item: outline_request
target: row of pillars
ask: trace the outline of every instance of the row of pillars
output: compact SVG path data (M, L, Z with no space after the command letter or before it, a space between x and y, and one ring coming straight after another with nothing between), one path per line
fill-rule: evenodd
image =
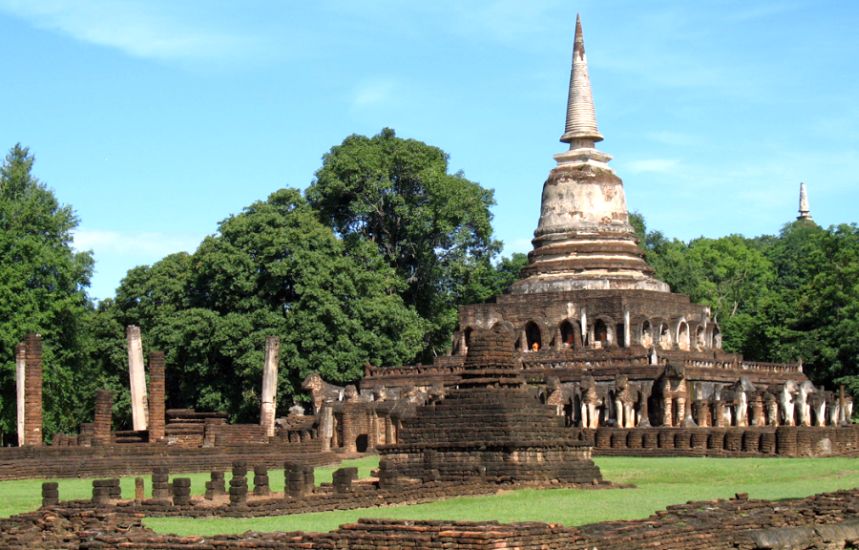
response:
M164 352L154 351L149 354L149 396L147 392L142 339L139 326L127 326L127 344L133 430L138 431L149 431L149 441L159 441L165 437L165 397L166 393ZM40 334L29 334L16 348L17 433L19 446L39 446L43 445L42 420L42 340ZM261 405L261 425L265 426L269 438L275 435L277 375L281 340L276 337L268 337L266 342ZM96 395L94 430L94 440L99 444L110 444L112 397L108 390L99 390Z
M165 438L165 361L163 352L153 351L150 355L150 383L149 392L151 397L147 398L142 342L139 327L129 326L127 331L129 375L130 382L133 426L136 431L149 430L149 441L156 441ZM43 442L43 408L42 389L43 385L42 340L40 334L29 334L16 348L16 386L17 400L16 404L18 441L19 446L41 446ZM94 431L94 440L101 444L110 444L112 397L108 390L99 390L96 395Z
M164 352L154 351L149 354L149 371L150 376L149 395L147 402L148 422L148 438L151 443L165 438L165 363ZM92 441L94 445L107 445L111 443L113 396L110 390L102 389L96 391Z

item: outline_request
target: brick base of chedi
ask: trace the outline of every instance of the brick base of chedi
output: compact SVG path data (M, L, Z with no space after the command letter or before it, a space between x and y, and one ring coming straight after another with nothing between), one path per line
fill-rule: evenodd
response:
M513 352L515 336L509 324L501 323L491 330L475 330L465 363L465 372L459 388L449 392L443 399L418 408L415 417L403 420L397 445L379 447L381 457L379 477L380 488L390 488L430 481L453 482L480 481L504 483L592 483L601 481L600 469L591 461L591 447L579 440L565 427L563 418L556 415L553 407L540 402L535 390L528 387L515 368Z

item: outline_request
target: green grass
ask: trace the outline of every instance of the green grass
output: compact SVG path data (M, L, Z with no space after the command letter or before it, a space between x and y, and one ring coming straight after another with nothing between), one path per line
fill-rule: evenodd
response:
M841 489L859 487L859 460L847 458L805 459L752 459L600 457L596 459L606 479L619 483L636 484L634 489L582 490L562 489L506 491L492 496L460 497L426 504L250 519L226 519L146 518L145 523L159 532L189 535L206 535L248 531L327 531L362 517L417 519L540 521L577 525L609 520L643 518L668 505L689 501L731 497L738 492L747 492L753 498L782 499ZM35 509L40 501L40 480L0 481L0 517ZM358 466L360 477L366 477L379 461L375 456L345 462L339 466L317 468L316 482L330 481L333 470L342 466ZM91 494L90 480L59 480L61 500L89 498ZM177 474L183 477L192 477L193 494L202 494L207 474ZM283 487L283 469L272 469L269 474L271 487ZM123 495L133 495L133 476L122 479Z
M689 501L731 497L738 492L748 492L751 498L782 499L841 489L859 487L859 460L847 458L803 459L752 459L602 457L596 460L605 478L620 483L632 483L638 487L631 489L584 490L564 489L510 491L492 496L460 497L426 504L249 519L211 519L147 518L144 523L159 532L189 535L210 535L220 533L240 533L248 530L263 531L327 531L362 517L375 518L523 521L542 521L576 525L610 520L643 518L668 505Z
M86 479L26 480L0 481L0 518L33 510L39 507L41 502L41 481L58 481L60 500L90 499L92 495L91 477ZM378 457L366 457L360 459L348 460L337 466L316 468L315 478L317 483L331 482L333 470L342 467L359 467L359 477L369 477L370 470L378 466ZM170 477L187 477L192 479L192 495L202 495L205 491L205 481L210 480L209 473L201 473L181 474L177 473ZM269 472L269 484L275 491L284 487L284 474L282 468L272 468ZM123 498L132 498L134 494L134 476L120 478ZM151 476L139 476L144 478L146 495L151 495ZM250 483L253 475L250 471L248 477ZM228 471L226 477L229 482L230 475Z

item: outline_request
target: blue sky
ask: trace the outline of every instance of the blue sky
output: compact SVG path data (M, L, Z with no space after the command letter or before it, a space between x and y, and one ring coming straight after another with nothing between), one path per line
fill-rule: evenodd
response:
M575 14L581 12L603 150L616 157L612 164L624 180L629 208L644 213L649 226L677 238L773 233L796 215L799 181L808 181L812 213L821 225L856 221L859 188L859 3L825 0L669 2L665 1L444 0L416 3L391 0L245 1L90 0L0 0L0 45L4 73L0 89L0 148L8 150L16 141L30 147L37 159L35 172L81 219L75 246L95 251L96 268L91 295L109 298L126 270L179 250L191 251L222 219L283 186L306 188L326 151L351 133L374 134L385 126L448 151L452 168L496 191L495 228L507 251L527 251L538 216L541 186L561 145Z

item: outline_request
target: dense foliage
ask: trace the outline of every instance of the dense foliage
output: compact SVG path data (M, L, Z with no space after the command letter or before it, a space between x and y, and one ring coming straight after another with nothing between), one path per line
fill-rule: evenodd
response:
M825 229L806 219L785 225L779 235L750 238L734 235L716 239L698 238L687 243L666 239L660 232L647 232L641 215L633 216L647 259L656 270L657 276L669 283L674 291L688 294L694 301L711 306L723 330L725 349L740 352L749 359L767 361L803 361L805 371L815 383L831 386L840 383L847 384L859 395L859 228L855 224L835 226Z
M122 281L108 313L117 320L115 331L128 324L140 324L148 347L166 350L170 373L168 380L169 404L230 411L236 418L247 419L257 415L265 336L277 334L281 339L279 398L283 409L290 405L303 377L316 370L326 379L341 384L359 379L365 364L399 364L420 352L425 329L423 321L399 296L402 284L371 244L356 237L348 243L323 225L297 189L282 189L220 223L218 233L205 239L194 254L171 254L155 264L132 269Z
M46 434L71 429L90 419L95 388L113 388L118 426L129 424L125 327L132 323L142 327L146 350L164 349L168 363L168 406L227 410L236 421L257 419L264 341L269 334L282 338L278 401L282 410L298 397L301 379L317 370L328 380L343 384L358 380L366 363L389 365L425 360L448 350L458 305L484 301L506 290L528 260L523 253L500 259L491 226L492 192L458 174L449 174L446 153L419 141L401 139L388 129L373 137L351 136L329 151L307 192L282 188L227 219L192 253L172 253L154 264L130 269L112 298L93 305L85 293L94 264L90 253L75 252L70 243L78 219L32 176L33 158L24 147L14 146L0 169L0 434L14 433L14 348L28 331L44 335ZM843 381L859 396L859 227L849 224L824 229L808 221L787 224L779 235L749 238L738 235L682 242L648 230L640 214L631 216L647 259L671 288L711 307L723 329L724 347L756 360L793 361L801 358L814 382L831 387Z
M75 253L71 247L72 233L78 223L71 208L58 203L52 192L32 176L33 157L26 148L16 145L11 149L0 169L0 433L15 433L15 346L29 332L41 333L44 343L44 412L45 430L50 433L60 429L71 429L90 407L90 397L98 378L87 362L91 341L87 334L93 315L85 292L94 264L90 253Z
M344 237L359 236L372 242L406 286L402 295L406 303L414 307L428 325L425 356L443 352L449 345L449 337L457 322L456 306L471 300L488 298L497 288L485 277L492 277L491 260L501 245L492 238L490 206L494 204L493 192L465 178L462 173L448 174L448 155L440 149L415 140L397 138L393 130L385 129L373 138L357 135L350 136L326 155L313 183L307 190L308 200L318 209L321 219ZM363 242L349 238L348 242Z

